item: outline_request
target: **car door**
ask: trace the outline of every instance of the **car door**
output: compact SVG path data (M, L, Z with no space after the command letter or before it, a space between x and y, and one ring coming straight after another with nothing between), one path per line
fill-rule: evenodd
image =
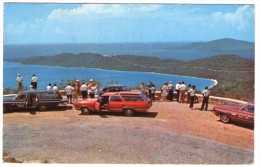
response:
M242 117L243 120L242 121L246 123L254 124L254 106L252 105L247 105L241 109L241 112L243 112Z
M22 109L27 108L28 100L28 94L24 93L22 93L18 95L11 104L10 108L15 109Z
M36 93L31 93L29 94L28 95L28 106L26 107L31 108L36 108L38 105L38 98Z
M109 105L109 111L118 112L122 112L124 108L124 103L122 99L119 95L112 95L114 96L110 96Z

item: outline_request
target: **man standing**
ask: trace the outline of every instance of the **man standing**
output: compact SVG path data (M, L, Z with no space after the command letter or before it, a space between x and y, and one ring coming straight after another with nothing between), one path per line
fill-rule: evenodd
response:
M180 86L180 102L183 103L184 103L185 96L186 86L184 83L184 81L182 81L182 84Z
M200 110L203 110L206 103L205 111L206 110L207 112L208 105L209 95L209 91L207 86L206 85L205 90L202 91L203 99L202 105Z
M172 81L170 81L168 87L168 100L172 101L173 99L173 94L174 84L173 86Z
M37 90L37 82L38 80L36 76L35 75L34 73L31 80L31 85L34 87L31 87L35 90Z
M69 83L65 88L65 89L67 96L67 97L69 104L72 104L72 96L73 88Z
M18 89L17 87L19 93L20 91L21 93L23 86L22 82L23 82L22 76L19 74L18 74L16 79L17 85Z
M152 99L152 95L151 90L152 87L156 87L155 86L152 82L153 81L149 81L148 85L149 97L151 99Z
M83 81L83 83L80 88L80 89L82 93L82 95L83 101L86 97L87 99L88 91L87 93L88 89L88 87Z
M46 89L48 91L52 91L51 83L50 82Z
M196 88L194 84L189 90L190 98L190 104L189 108L192 109L193 109L194 101L195 97L195 93L196 89L195 91Z
M179 102L180 92L180 86L181 82L179 81L178 81L175 87L175 91L177 92L177 102Z

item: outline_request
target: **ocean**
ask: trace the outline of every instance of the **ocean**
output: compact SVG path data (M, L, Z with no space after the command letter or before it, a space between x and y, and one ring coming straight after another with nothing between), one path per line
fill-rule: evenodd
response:
M70 53L74 54L85 53L95 53L103 55L124 55L147 56L151 56L158 57L164 59L171 58L169 59L174 59L182 61L188 61L196 59L203 58L216 55L220 55L221 53L207 51L183 50L173 49L176 47L183 45L190 44L188 43L178 43L137 43L107 44L38 44L16 45L4 45L4 59L23 58L35 56L51 56L63 53Z
M63 79L65 81L69 79L72 80L77 79L82 80L91 79L91 78L100 82L102 87L108 84L113 83L123 84L129 87L139 86L143 82L147 84L150 80L155 84L157 89L160 89L164 82L168 82L172 81L175 85L179 81L184 81L186 85L190 84L195 86L196 84L197 90L203 90L205 86L214 87L215 81L211 79L197 78L185 76L181 76L164 74L145 72L138 72L120 71L106 70L90 68L64 67L51 66L35 65L28 65L12 62L3 61L3 88L17 88L16 77L19 72L22 76L24 81L23 85L30 89L30 81L33 73L38 77L38 89L45 89L50 82L52 85L56 82L59 86Z
M202 90L206 86L211 87L216 83L210 79L205 79L182 76L140 72L113 71L109 70L76 68L69 68L45 66L33 65L27 65L6 61L4 60L19 58L24 58L34 56L52 56L57 54L66 53L78 54L81 53L95 53L105 55L125 55L148 56L158 57L164 59L169 58L184 61L188 61L220 54L206 51L182 50L172 49L181 45L190 44L187 42L185 43L146 43L98 44L34 44L20 45L16 44L10 45L5 44L3 50L4 54L3 59L4 59L3 74L3 84L4 88L10 87L11 88L16 88L16 84L15 79L18 73L21 73L24 79L24 85L29 88L32 74L36 74L39 79L39 88L45 89L49 83L59 83L63 80L72 79L78 79L83 80L92 78L99 81L104 86L110 83L115 83L124 84L131 87L138 86L143 82L148 83L151 79L159 89L165 82L173 81L174 85L177 81L183 81L187 84L196 85L198 90Z

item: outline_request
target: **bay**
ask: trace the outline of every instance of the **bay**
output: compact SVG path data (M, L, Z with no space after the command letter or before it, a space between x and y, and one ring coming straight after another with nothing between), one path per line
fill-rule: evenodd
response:
M45 89L50 82L53 86L54 82L59 84L62 80L72 79L76 79L83 80L92 78L100 82L102 87L112 82L115 83L127 85L129 87L139 86L143 82L147 84L150 80L155 84L157 89L158 89L162 86L164 82L168 82L172 81L174 85L179 81L184 81L186 85L190 84L195 86L196 84L197 90L203 90L205 86L212 87L217 83L211 79L199 78L184 76L172 75L155 73L145 72L116 71L90 68L66 67L49 66L37 65L28 65L12 62L3 61L3 88L17 88L16 80L17 74L20 73L24 79L23 85L29 88L32 75L35 74L38 78L38 89Z

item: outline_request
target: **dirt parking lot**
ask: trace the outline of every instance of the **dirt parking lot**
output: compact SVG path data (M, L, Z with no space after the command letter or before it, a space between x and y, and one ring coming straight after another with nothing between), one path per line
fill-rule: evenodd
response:
M220 122L218 117L213 114L212 109L213 105L209 105L209 111L202 111L198 110L201 104L195 104L195 110L190 110L187 104L182 104L175 102L155 102L149 112L144 114L138 114L133 117L126 117L122 114L109 113L85 115L79 115L79 111L73 109L72 106L61 106L59 109L45 112L31 111L16 111L3 114L3 142L4 160L8 161L8 157L20 162L31 163L84 163L107 164L216 164L250 164L254 163L254 129L245 125L233 124L224 124Z

